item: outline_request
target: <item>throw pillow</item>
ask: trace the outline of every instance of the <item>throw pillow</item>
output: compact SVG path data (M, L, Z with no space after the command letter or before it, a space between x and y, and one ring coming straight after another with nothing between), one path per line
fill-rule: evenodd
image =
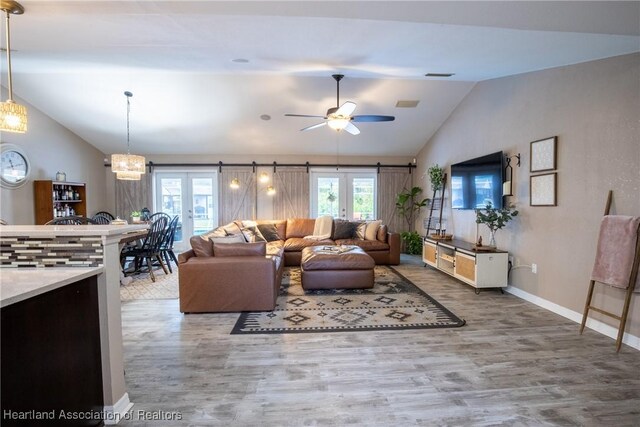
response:
M259 230L257 226L250 226L248 227L244 227L241 229L244 237L246 241L250 243L259 242L266 242L266 240Z
M227 244L213 243L213 250L215 257L247 256L266 256L266 242L257 242L255 243L243 243Z
M277 241L280 240L284 240L278 233L277 228L275 224L260 224L256 226L260 232L263 236L267 242Z
M387 225L382 224L378 229L377 236L377 240L381 241L382 242L386 242L387 240L387 235L388 229Z
M222 237L228 235L224 228L220 227L218 227L214 229L206 232L198 236L202 239L206 241L211 237Z
M332 239L335 240L347 239L351 239L355 236L356 232L357 224L346 220L336 219L334 221L334 225Z
M228 236L229 235L233 235L242 234L241 229L241 223L233 221L227 224L220 227L220 228L224 229Z
M374 220L376 221L371 221L366 223L365 238L365 240L377 240L377 233L378 229L382 223L382 220Z
M191 236L190 241L191 247L196 257L209 257L213 256L213 250L212 241L203 239L199 236Z
M221 237L210 237L210 241L215 245L216 244L223 244L242 243L246 243L246 242L243 235L241 234L237 234L239 235L233 235Z
M365 239L366 222L356 222L356 233L355 237L358 239L363 240Z

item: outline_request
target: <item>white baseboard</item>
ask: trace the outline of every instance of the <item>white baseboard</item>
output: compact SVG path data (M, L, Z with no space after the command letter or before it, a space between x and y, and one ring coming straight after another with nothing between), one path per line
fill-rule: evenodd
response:
M582 322L582 314L569 309L534 295L512 286L508 286L505 290L513 295L553 312L562 316L579 324ZM600 321L588 317L586 327L591 329L615 340L618 333L617 329ZM640 337L635 336L625 332L623 336L623 343L628 345L633 348L640 350Z
M120 420L124 419L126 415L130 410L134 404L130 402L129 397L127 392L112 406L104 406L104 417L105 415L104 424L107 425L114 425L119 424Z

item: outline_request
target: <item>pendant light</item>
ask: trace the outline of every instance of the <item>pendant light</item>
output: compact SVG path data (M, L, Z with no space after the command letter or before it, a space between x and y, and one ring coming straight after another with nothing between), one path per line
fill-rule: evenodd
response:
M111 170L115 173L118 180L141 180L141 175L145 173L145 165L146 161L143 156L135 155L130 154L130 98L134 95L130 92L125 90L124 94L127 98L127 154L112 154L111 159Z
M15 1L7 0L2 0L0 3L0 9L5 12L6 20L6 49L7 53L8 87L8 92L9 96L7 101L0 103L0 131L23 133L27 132L27 110L25 106L16 103L13 99L10 36L10 14L20 15L24 13L24 7Z

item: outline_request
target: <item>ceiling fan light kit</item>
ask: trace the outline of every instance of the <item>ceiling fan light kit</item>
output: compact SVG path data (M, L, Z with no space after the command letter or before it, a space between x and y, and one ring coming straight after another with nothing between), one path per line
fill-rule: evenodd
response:
M146 160L144 156L130 154L130 98L134 95L130 92L125 90L124 94L127 99L127 154L111 154L111 164L112 172L116 173L116 178L119 180L141 180L141 175L145 173Z
M395 120L395 116L371 115L365 115L351 116L357 105L353 102L348 101L340 106L340 81L345 77L341 73L332 75L337 85L337 98L336 107L329 108L324 116L292 114L285 114L285 116L292 117L301 117L324 118L325 122L320 123L303 128L301 131L306 131L318 128L327 125L332 129L339 132L343 130L353 135L358 135L360 132L359 128L352 123L355 122L376 122L391 121Z
M24 13L24 8L18 2L7 0L2 0L0 3L0 9L5 13L6 27L6 40L8 84L8 100L0 103L0 131L4 131L18 133L25 133L27 130L27 111L26 107L16 103L13 99L12 72L11 67L10 25L10 14L14 14L18 15Z

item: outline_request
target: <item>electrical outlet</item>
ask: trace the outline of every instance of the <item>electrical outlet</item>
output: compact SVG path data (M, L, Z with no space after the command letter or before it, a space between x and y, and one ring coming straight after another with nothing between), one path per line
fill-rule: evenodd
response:
M537 274L537 264L533 263L532 262L531 269L531 270L533 274Z

